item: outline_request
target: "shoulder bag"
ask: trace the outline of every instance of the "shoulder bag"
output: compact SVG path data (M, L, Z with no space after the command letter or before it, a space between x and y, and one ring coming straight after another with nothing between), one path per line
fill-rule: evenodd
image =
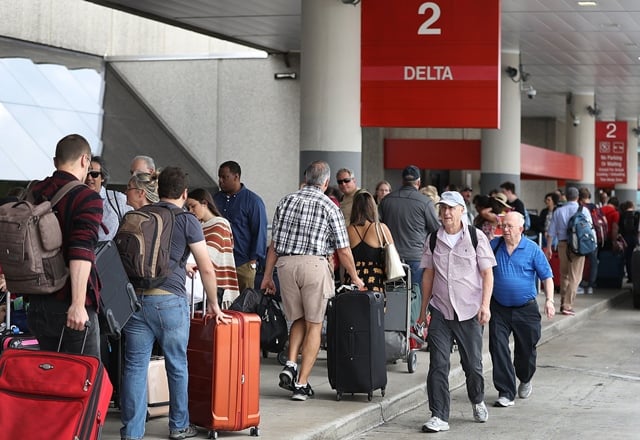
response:
M384 231L378 222L376 224L376 232L384 254L385 264L385 273L386 281L390 282L398 280L406 276L400 257L394 244L390 243Z

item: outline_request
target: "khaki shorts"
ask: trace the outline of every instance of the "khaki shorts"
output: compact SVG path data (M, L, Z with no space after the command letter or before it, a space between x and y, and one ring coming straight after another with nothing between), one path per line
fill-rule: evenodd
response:
M280 286L280 290L285 314L288 320L292 322L302 318L311 323L323 323L328 300L335 295L335 288L332 268L326 258L321 256L295 255L293 256L282 256L278 258L276 265Z

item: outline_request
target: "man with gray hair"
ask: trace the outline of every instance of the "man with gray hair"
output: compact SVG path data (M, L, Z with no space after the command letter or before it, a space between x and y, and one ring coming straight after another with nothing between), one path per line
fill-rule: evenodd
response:
M335 252L345 270L359 289L364 290L364 283L357 275L343 216L340 210L324 193L329 184L331 167L324 161L317 161L310 164L305 171L305 184L301 189L284 197L277 205L272 224L272 240L267 252L265 274L261 286L269 294L275 294L275 286L272 275L274 267L277 267L284 310L287 320L292 322L289 339L288 360L279 377L279 386L293 392L291 399L302 401L314 395L308 379L320 348L322 323L325 315L328 299L334 296L333 268L327 256ZM299 352L303 355L299 369L297 362Z
M130 174L134 174L136 172L140 172L152 174L155 172L156 168L154 160L150 156L142 155L138 155L133 158L130 165Z
M554 210L552 219L549 227L547 245L545 252L547 258L551 259L552 249L552 243L556 237L558 241L558 253L560 261L560 286L561 304L560 311L563 315L572 316L576 314L573 307L579 284L582 278L585 257L571 252L568 247L568 224L571 217L581 208L588 222L592 225L592 221L591 216L587 208L580 206L577 201L579 197L579 193L578 189L574 187L569 187L566 192L567 202Z

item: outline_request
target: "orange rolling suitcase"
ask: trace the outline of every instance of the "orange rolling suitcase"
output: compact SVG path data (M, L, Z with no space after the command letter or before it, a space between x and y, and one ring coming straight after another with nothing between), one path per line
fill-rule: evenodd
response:
M259 409L260 367L260 328L261 320L258 315L232 311L224 311L233 317L230 324L217 324L211 315L202 316L202 312L195 313L191 320L191 327L187 354L189 369L189 412L191 422L198 426L210 429L210 438L217 438L218 431L239 431L249 428L252 436L259 435L260 414Z

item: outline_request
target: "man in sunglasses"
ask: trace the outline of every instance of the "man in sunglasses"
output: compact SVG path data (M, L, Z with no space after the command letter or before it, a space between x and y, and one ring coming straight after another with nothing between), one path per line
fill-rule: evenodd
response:
M103 217L102 224L109 230L105 232L104 227L100 228L98 237L99 241L107 241L112 239L115 235L119 227L121 221L125 213L133 209L132 207L127 204L127 199L125 194L112 190L107 190L106 186L109 176L108 170L105 168L103 159L99 156L94 156L91 160L90 167L85 182L90 188L99 193L103 201Z
M357 185L353 170L342 168L336 173L336 177L339 188L343 195L340 201L340 208L343 214L347 228L349 226L354 196L361 190Z

